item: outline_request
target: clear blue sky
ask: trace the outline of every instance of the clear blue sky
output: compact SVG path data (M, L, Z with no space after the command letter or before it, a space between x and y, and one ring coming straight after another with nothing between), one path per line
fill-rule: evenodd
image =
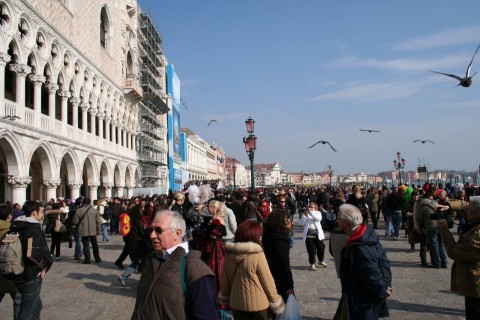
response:
M245 0L139 0L140 7L150 11L164 39L163 47L168 60L174 65L181 82L181 94L189 110L182 109L181 127L188 127L210 143L217 142L227 153L245 164L249 163L241 138L247 135L244 122L250 115L256 122L257 150L254 163L272 163L277 160L284 170L292 172L319 172L330 164L335 174L360 172L371 173L391 169L398 150L407 161L406 170L414 170L420 164L429 166L430 171L437 169L477 170L480 163L479 120L480 112L480 74L475 76L471 88L456 87L458 80L426 71L430 69L463 76L480 40L480 0L450 1L395 1ZM326 145L309 146L321 139L329 141L339 152L334 152ZM472 73L480 70L480 51L472 67ZM416 139L431 139L435 144L412 143ZM360 128L382 130L374 134L359 132ZM220 123L206 126L210 119L215 119Z

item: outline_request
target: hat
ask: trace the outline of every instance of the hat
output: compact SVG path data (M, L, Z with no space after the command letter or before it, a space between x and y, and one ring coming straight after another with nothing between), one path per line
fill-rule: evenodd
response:
M25 215L25 214L22 210L16 209L14 209L13 212L12 220L14 220L21 216Z

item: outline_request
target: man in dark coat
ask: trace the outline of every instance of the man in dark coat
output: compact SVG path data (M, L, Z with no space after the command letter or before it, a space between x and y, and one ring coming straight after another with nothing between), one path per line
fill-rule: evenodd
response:
M340 319L367 319L371 320L389 316L388 308L386 303L388 298L392 292L391 284L392 278L389 261L385 251L379 241L377 233L370 227L364 223L360 210L354 206L349 204L345 204L340 207L338 221L341 230L350 235L341 252L340 272L340 276L342 288L342 296L336 316Z

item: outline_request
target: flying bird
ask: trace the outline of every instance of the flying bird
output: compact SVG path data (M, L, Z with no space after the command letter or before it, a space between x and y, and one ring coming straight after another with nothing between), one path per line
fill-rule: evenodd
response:
M472 83L472 79L474 75L475 76L478 71L476 72L472 75L470 75L471 67L476 54L480 47L480 45L478 45L476 50L471 60L469 65L468 65L465 77L462 78L458 76L452 74L448 74L436 71L426 69L428 71L440 74L457 79L460 83L456 86L470 87Z
M7 115L1 118L4 119L14 121L18 119L22 119L19 116L15 115Z
M333 151L337 152L337 151L329 142L324 140L321 140L317 142L308 148L312 148L316 145L320 143L323 144L328 144L331 148Z
M417 142L422 142L420 143L425 144L426 142L430 142L430 143L434 144L434 142L430 140L424 140L418 139L413 141L414 143Z
M212 121L211 119L207 125L208 126L209 126L213 123L217 123L218 126L218 121L214 119Z
M380 132L380 130L365 129L360 129L358 130L371 133L374 132Z

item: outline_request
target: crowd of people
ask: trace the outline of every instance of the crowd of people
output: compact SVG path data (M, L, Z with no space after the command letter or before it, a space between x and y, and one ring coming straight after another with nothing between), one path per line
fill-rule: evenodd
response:
M338 187L268 188L254 190L223 190L198 182L191 182L181 191L162 195L138 196L132 198L118 197L93 200L83 196L69 202L62 198L52 200L44 204L28 200L23 206L7 204L1 207L0 224L0 237L10 230L34 230L34 241L38 242L42 265L30 265L21 276L0 275L0 293L10 293L14 302L15 319L22 319L22 313L39 317L41 308L40 291L43 278L55 259L61 260L61 241L67 241L74 250L74 260L86 264L102 262L98 241L108 242L111 235L122 234L125 245L114 264L123 272L117 277L121 286L128 287L127 281L134 272L141 273L133 319L217 319L221 311L230 310L234 319L269 319L272 315L281 314L289 297L295 295L293 277L290 265L290 251L293 245L293 223L299 226L308 256L306 263L311 271L328 267L325 261L325 233L330 231L329 252L333 257L342 288L342 295L335 319L375 319L388 316L387 300L392 294L392 276L388 259L377 232L378 224L382 217L386 225L385 237L397 240L404 234L410 246L406 252L416 252L415 246L418 242L421 266L436 268L448 268L447 254L455 261L452 271L452 290L465 295L467 319L478 319L480 300L479 276L480 250L480 199L472 186L446 186L429 183L422 186L400 186L396 188L363 188L359 185ZM453 220L457 220L460 239L456 242L450 232ZM125 269L124 263L128 256L131 262ZM50 248L44 236L51 236ZM430 264L426 259L430 251Z

